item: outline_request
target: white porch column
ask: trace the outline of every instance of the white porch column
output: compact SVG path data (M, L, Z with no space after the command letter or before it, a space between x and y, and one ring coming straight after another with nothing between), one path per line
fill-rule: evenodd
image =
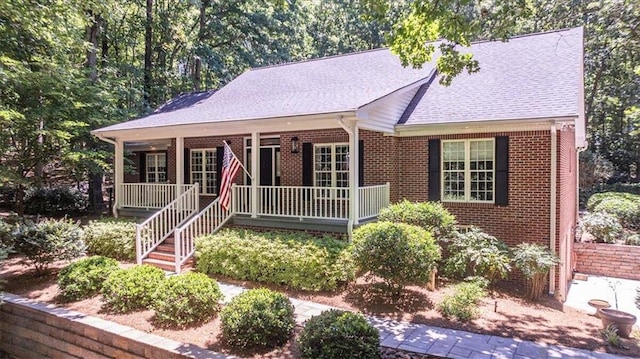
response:
M122 185L124 182L124 142L116 139L115 146L114 171L115 178L114 185L114 201L112 210L115 217L118 217L117 209L121 201L122 195Z
M350 200L350 206L351 216L354 224L359 224L359 165L359 130L355 122L349 135L349 164L350 172L349 170Z
M260 133L256 132L253 132L251 138L251 174L253 178L251 182L251 218L257 218L258 212L259 198L259 194L258 187L260 180L260 155Z
M176 137L175 146L175 151L176 159L175 163L176 183L177 189L176 194L180 196L182 186L185 182L184 175L184 137Z

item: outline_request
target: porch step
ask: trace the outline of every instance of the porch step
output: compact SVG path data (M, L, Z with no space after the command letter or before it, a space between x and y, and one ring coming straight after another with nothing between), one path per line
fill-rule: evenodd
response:
M164 252L174 254L175 250L174 244L166 244L166 242L157 246L155 251Z
M154 251L149 254L148 258L153 259L155 259L173 263L175 261L175 257L174 253L170 253L159 251Z
M142 263L154 266L167 271L171 271L171 272L175 271L175 263L158 259L148 258L142 260Z

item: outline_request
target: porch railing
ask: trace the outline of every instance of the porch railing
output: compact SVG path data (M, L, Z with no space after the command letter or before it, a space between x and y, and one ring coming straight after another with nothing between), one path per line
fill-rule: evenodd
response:
M193 185L181 185L161 183L123 183L120 188L118 201L117 202L119 207L141 208L162 208L175 199L181 194L188 190Z
M221 206L218 198L201 211L194 217L174 230L175 248L175 272L180 273L181 267L193 254L195 250L195 238L203 235L212 233L216 231L221 227L231 218L232 214L231 210L226 210Z
M359 218L360 220L374 217L378 215L381 209L388 206L390 201L390 187L388 183L382 185L362 187L358 187L359 195Z
M136 255L137 263L141 264L143 259L159 245L163 241L173 233L174 229L183 223L199 210L199 184L188 185L187 190L142 223L137 225L136 232Z

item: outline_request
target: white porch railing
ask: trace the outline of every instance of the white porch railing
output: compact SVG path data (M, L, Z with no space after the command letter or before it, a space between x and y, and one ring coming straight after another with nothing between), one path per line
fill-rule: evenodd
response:
M197 215L182 225L175 229L174 233L175 251L175 272L180 274L181 267L193 254L195 250L195 238L203 235L212 233L216 231L221 227L231 218L232 214L231 210L226 210L219 204L219 197L210 204Z
M349 188L341 187L276 186L258 186L259 201L258 206L258 215L304 218L333 219L349 219ZM389 204L389 183L381 185L362 187L358 189L360 197L359 204L359 219L369 218L377 215L381 209ZM252 214L251 203L251 186L243 185L235 185L233 191L233 205L234 213L243 214Z
M199 207L199 186L197 183L189 186L187 190L149 218L137 226L136 231L136 255L137 263L141 264L143 259L152 251L180 225L198 211Z
M377 216L380 212L381 209L388 206L390 201L390 187L388 183L382 185L362 187L358 187L359 195L359 218L360 220Z
M180 194L188 190L193 185L181 185L161 183L122 183L119 192L119 197L117 202L119 207L142 208L162 208L175 199Z

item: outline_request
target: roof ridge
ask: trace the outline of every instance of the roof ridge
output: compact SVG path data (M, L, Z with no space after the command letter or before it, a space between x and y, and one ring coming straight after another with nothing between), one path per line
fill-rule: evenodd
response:
M277 67L281 67L311 62L343 57L352 56L367 53L385 50L390 50L386 47L382 47L380 48L370 49L338 54L326 56L312 58L295 61L291 61L283 63L277 64L268 65L259 67L251 68L247 71L255 71Z
M570 30L575 30L583 27L581 25L576 27L572 27L545 31L539 32L534 32L525 34L521 34L513 36L506 38L506 40L502 40L497 38L477 40L470 43L471 45L489 42L504 41L509 41L513 39L517 39L535 36L548 35L553 33L566 32Z

